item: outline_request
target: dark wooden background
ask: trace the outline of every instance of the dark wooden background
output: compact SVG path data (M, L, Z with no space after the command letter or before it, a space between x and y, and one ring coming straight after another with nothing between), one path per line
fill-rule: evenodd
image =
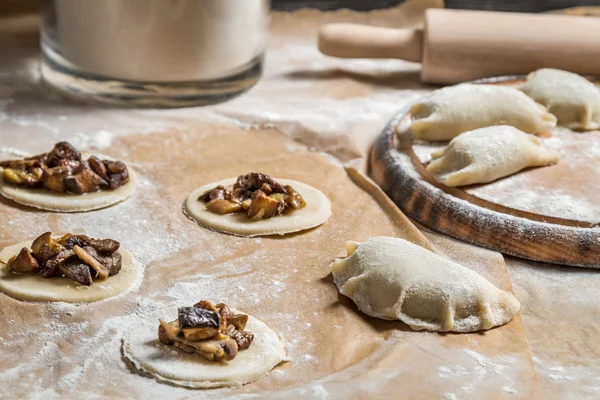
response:
M482 10L513 11L518 12L539 12L558 9L581 6L600 6L600 0L577 1L571 0L484 0L480 1L474 0L446 0L445 3L447 8ZM305 7L313 7L325 10L331 10L339 8L348 8L358 10L367 10L371 9L392 7L402 2L401 0L289 0L272 0L273 9L280 10L293 10Z

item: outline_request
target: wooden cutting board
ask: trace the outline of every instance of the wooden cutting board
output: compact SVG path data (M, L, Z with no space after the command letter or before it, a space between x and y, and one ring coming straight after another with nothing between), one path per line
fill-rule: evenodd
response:
M597 220L593 219L564 217L561 213L551 213L495 202L477 195L476 191L468 188L451 188L437 182L428 173L422 160L415 151L416 144L408 129L411 117L407 107L389 121L373 147L370 162L370 175L408 216L431 228L461 240L510 255L537 261L591 268L600 268L600 230ZM597 176L582 170L579 177L556 175L564 184L565 191L572 185L570 196L576 196L582 186L574 183L584 181L587 190L600 187ZM480 80L475 83L502 84L518 84L524 77L514 76ZM600 140L599 136L590 134L589 140ZM539 171L524 171L519 174L537 173ZM568 167L568 160L564 160L561 167ZM578 174L578 169L572 169L571 174ZM548 170L544 172L550 174L559 170ZM586 132L572 135L588 135Z

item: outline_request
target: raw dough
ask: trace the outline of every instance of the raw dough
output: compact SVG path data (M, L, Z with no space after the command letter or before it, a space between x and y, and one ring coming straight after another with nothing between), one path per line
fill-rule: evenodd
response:
M360 310L369 315L388 320L400 320L416 330L468 332L491 328L508 323L518 311L520 307L518 300L510 293L502 291L478 274L421 247L402 239L389 237L374 237L362 243L347 242L347 258L337 259L330 266L334 281L340 293L351 298L357 305Z
M509 87L469 84L461 84L436 90L419 102L411 106L410 112L413 119L410 128L411 133L418 139L433 141L441 141L450 140L464 132L484 127L498 125L511 125L527 133L545 132L556 126L556 117L546 111L542 105L536 103L517 89Z
M432 161L426 168L437 180L448 186L458 186L490 182L508 176L528 167L538 167L557 163L560 155L553 149L542 147L542 139L535 136L526 134L511 126L493 126L463 133L451 141L445 148L432 153Z
M129 179L127 183L114 190L106 190L78 195L79 194L57 193L42 189L27 189L15 185L4 183L0 175L0 195L24 205L50 211L61 212L82 212L105 208L125 200L131 196L134 192L137 184L137 176L133 169L127 166L129 174ZM99 158L108 159L108 157L102 155L98 155ZM82 154L83 157L89 157L89 154Z
M124 249L118 250L122 257L122 267L119 273L109 278L105 281L94 281L93 285L89 287L81 285L67 278L59 277L45 279L33 274L19 274L11 273L6 270L5 265L11 257L18 254L21 249L25 247L30 248L33 239L7 247L0 251L0 291L11 297L19 300L34 301L43 301L77 303L89 303L120 295L135 289L140 284L143 273L143 267L130 252Z
M307 203L305 208L272 218L255 221L249 220L245 213L239 213L224 215L215 214L206 209L206 204L197 199L205 192L219 185L228 186L236 183L236 178L230 178L202 186L192 192L187 199L185 207L188 215L207 228L226 233L250 237L262 235L284 234L309 229L323 224L331 215L331 204L327 197L320 191L308 185L293 180L274 178L279 184L292 186L304 199Z
M594 130L600 128L600 90L591 82L579 75L565 71L554 69L541 69L529 74L527 83L520 89L527 95L535 101L546 106L549 112L556 116L560 125L573 129Z
M254 341L248 349L239 352L234 360L227 362L214 362L208 361L197 355L186 353L172 346L168 346L159 342L157 336L159 317L165 320L172 320L177 314L177 307L170 307L159 311L155 318L134 322L126 332L123 338L123 354L136 368L151 375L160 381L192 388L208 388L238 386L260 379L286 358L286 352L276 333L264 323L250 315L246 330L255 334Z

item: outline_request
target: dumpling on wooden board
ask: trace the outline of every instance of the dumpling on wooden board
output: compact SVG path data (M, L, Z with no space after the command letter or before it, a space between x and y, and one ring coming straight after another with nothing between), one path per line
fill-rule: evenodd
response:
M556 117L548 112L542 105L538 104L516 88L490 85L461 84L436 90L410 108L412 119L410 127L411 133L418 139L433 141L445 141L450 140L464 132L488 126L503 125L513 126L527 133L534 133L545 132L556 126Z
M559 159L559 155L557 151L542 146L542 139L525 133L511 126L501 125L478 129L464 133L456 137L444 148L431 154L432 160L427 167L427 171L433 175L438 181L452 187L489 182L511 175L525 168L545 166L557 163Z
M330 266L334 281L340 293L352 299L361 311L371 316L389 320L400 320L416 330L469 332L492 328L509 322L519 310L521 304L512 294L499 289L477 273L410 242L402 239L389 237L373 237L362 243L346 242L347 257L335 260Z
M547 110L558 118L558 124L571 129L590 130L600 129L600 90L592 83L582 76L565 71L545 68L529 74L528 79L521 89L524 93L535 101L546 106Z

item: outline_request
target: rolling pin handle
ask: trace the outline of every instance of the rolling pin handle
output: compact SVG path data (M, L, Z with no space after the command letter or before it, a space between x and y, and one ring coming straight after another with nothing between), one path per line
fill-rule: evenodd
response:
M328 24L321 27L318 36L318 48L325 55L342 58L396 58L416 62L421 62L423 49L423 34L422 30L404 29L395 29L344 23Z

